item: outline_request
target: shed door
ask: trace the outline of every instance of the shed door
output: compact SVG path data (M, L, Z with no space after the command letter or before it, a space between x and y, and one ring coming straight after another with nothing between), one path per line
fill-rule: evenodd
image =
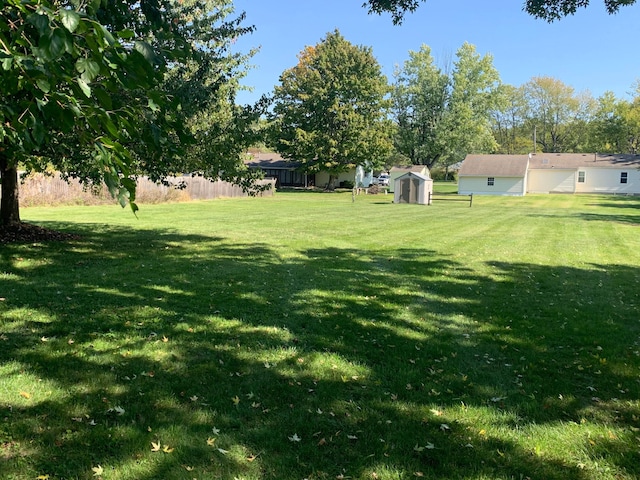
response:
M408 178L400 180L400 192L399 203L419 203L418 198L420 190L420 180L416 178Z

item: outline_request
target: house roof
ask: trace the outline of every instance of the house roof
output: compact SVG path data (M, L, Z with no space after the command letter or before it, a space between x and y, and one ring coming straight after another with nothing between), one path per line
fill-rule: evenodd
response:
M526 173L529 162L529 155L467 155L460 168L458 176L494 176L517 177L524 177Z
M640 167L640 155L617 154L575 153L544 153L540 154L531 154L529 165L529 169L566 169L575 170L579 168L597 167L600 168L635 168Z
M539 153L541 154L517 155L508 155L504 154L492 155L467 155L459 171L459 176L491 176L514 177L524 177L527 169L534 170L554 169L561 170L575 170L592 167L603 168L640 168L640 155L620 154L574 153Z
M255 153L249 153L250 158L244 162L250 168L277 169L294 169L299 165L295 162L292 162L285 159L278 153L272 153L259 152Z

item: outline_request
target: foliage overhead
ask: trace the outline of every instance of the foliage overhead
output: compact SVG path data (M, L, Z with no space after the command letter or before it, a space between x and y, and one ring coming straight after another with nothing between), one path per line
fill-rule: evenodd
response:
M387 80L372 53L370 48L352 45L337 31L329 33L317 46L308 46L298 55L299 63L283 73L274 93L273 121L270 135L273 146L286 158L302 163L305 170L312 173L322 171L337 175L359 165L369 165L382 164L390 152L391 146L388 133L389 123L386 117L388 102L385 98L388 91Z
M233 11L229 0L190 1L146 0L139 2L62 2L51 0L7 0L1 5L0 30L0 60L3 73L0 79L0 169L3 192L1 219L3 224L19 222L16 180L18 163L28 170L42 170L51 166L88 183L104 181L123 206L129 203L135 211L135 175L146 173L157 181L189 165L213 176L236 171L231 163L214 165L214 160L238 150L237 143L228 141L243 136L237 132L244 129L252 112L239 112L231 106L244 57L227 53L233 39L251 30L240 26L243 16L231 21L224 19ZM217 120L215 138L224 138L225 153L213 158L202 153L203 162L195 163L193 149L211 141L204 123Z
M575 14L578 8L583 8L589 5L589 0L527 0L525 4L525 11L532 16L552 22L567 16ZM637 0L604 0L604 6L609 14L614 14L618 12L621 6L633 5Z
M588 6L590 0L526 0L524 6L524 10L529 14L537 18L543 19L551 22L573 14L580 8ZM362 5L368 7L370 13L375 13L380 14L386 12L391 14L395 25L402 23L405 12L412 12L416 10L422 0L369 0ZM627 6L635 4L637 0L604 0L604 4L606 9L609 14L617 13L622 6Z

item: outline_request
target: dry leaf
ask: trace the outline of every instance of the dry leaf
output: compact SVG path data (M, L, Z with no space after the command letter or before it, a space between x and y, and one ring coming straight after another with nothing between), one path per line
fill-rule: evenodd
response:
M292 442L300 442L301 440L301 438L296 434L298 433L294 433L294 435L287 438Z
M236 396L232 398L233 403L237 406L240 402L240 398L236 395Z
M151 442L152 446L151 452L156 452L160 451L161 447L161 446L160 442L156 443L157 442Z
M27 392L23 391L22 391L18 394L24 398L26 399L30 399L31 398L31 394Z
M163 452L166 453L170 453L174 451L174 448L169 447L168 445L164 445L162 449Z
M214 446L216 439L216 438L209 437L206 442L208 446Z
M97 465L96 467L92 467L93 475L94 476L99 476L103 474L103 467L100 466L102 465Z
M218 448L217 451L224 455L228 454L228 451L221 448Z

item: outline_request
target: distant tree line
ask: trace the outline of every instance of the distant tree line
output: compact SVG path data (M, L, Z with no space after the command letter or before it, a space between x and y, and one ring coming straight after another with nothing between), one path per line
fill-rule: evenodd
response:
M535 77L521 86L503 85L490 55L480 56L473 45L466 43L460 47L450 65L437 66L428 46L409 52L409 59L396 69L393 80L388 83L370 49L352 45L335 30L314 47L307 47L299 54L299 63L283 73L271 99L273 106L267 129L267 143L287 158L301 164L305 171L312 173L322 170L337 175L357 165L367 165L375 169L383 169L395 164L417 164L444 168L461 161L470 153L496 153L565 152L638 153L640 134L640 87L630 100L616 98L611 91L596 99L589 92L575 92L571 86L551 77Z

